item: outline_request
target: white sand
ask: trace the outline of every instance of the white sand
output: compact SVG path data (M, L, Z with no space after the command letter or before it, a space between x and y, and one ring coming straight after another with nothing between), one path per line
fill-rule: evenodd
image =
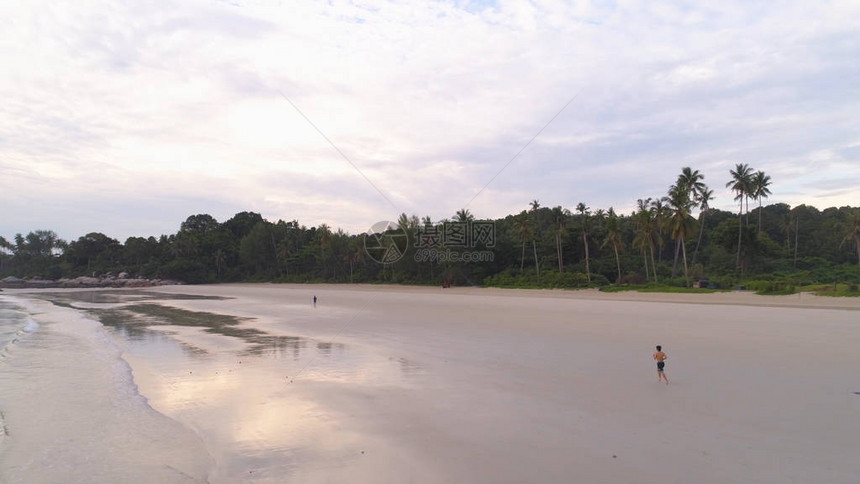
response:
M568 482L857 482L860 468L856 455L860 444L860 341L860 311L838 309L799 309L791 306L860 308L857 300L812 297L764 298L746 294L660 295L461 289L317 286L229 285L167 288L163 291L234 296L231 301L172 301L171 305L261 318L253 326L312 339L342 343L353 357L350 361L330 362L310 351L277 368L290 375L309 365L276 399L263 390L254 405L308 405L232 416L238 428L279 429L291 437L263 436L259 445L288 443L284 458L299 461L287 469L300 482ZM658 384L651 353L658 342L668 353L669 388ZM268 389L266 371L255 374L254 387ZM314 293L321 300L316 310L309 304ZM396 362L401 375L392 375L391 362Z
M118 341L134 371L136 383L155 409L196 431L215 462L209 482L395 483L484 482L667 482L856 483L860 474L860 334L860 300L798 296L767 298L746 294L683 295L546 291L522 291L318 285L218 285L157 288L158 292L228 296L233 299L164 301L173 307L256 318L242 325L293 338L249 354L246 342L219 343L220 336L185 328L166 328L150 341ZM658 384L652 354L655 343L665 346L670 386Z

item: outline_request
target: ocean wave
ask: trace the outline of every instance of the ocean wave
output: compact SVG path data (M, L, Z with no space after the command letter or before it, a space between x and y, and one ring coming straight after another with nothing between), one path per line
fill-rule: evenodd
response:
M9 434L8 429L6 425L5 416L1 409L0 411L0 442L2 442Z
M25 310L26 308L9 300L8 298L4 298L0 303L0 357L6 357L11 346L17 343L24 337L35 332L39 329L39 324L31 317L31 313Z
M11 346L16 344L26 335L32 334L37 331L40 325L36 321L31 318L27 318L24 326L17 330L9 341L5 343L0 351L0 356L4 357L8 354L8 350Z

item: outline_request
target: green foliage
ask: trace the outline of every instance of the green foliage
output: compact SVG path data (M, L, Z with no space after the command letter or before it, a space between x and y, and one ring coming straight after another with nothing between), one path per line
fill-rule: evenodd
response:
M812 292L819 296L840 297L860 297L860 285L856 284L813 284L798 288L798 291L807 292Z
M752 290L761 295L788 295L796 293L796 287L792 282L783 280L779 281L769 280L771 281L756 280L758 281L748 281L744 284L748 290Z
M327 227L304 227L296 220L271 222L254 212L241 212L223 223L206 214L191 215L179 225L177 233L155 237L130 237L123 243L95 231L67 243L50 230L37 230L8 240L0 237L0 276L52 278L126 272L134 276L167 278L192 283L244 281L378 283L545 288L601 287L608 291L626 290L625 283L647 291L708 292L685 287L702 278L724 290L742 286L765 294L785 294L817 283L819 293L830 295L853 295L850 286L860 284L860 208L844 207L821 210L805 205L792 208L782 203L754 209L745 215L708 208L709 193L697 171L685 169L669 192L671 196L639 199L636 212L626 215L591 209L583 202L575 211L532 203L530 209L495 220L480 220L464 209L453 218L467 222L493 223L494 240L452 250L490 252L492 260L466 262L436 259L416 260L416 243L441 232L444 225L401 214L398 224L407 234L406 242L397 247L406 253L399 261L383 265L372 260L364 249L364 238ZM752 200L760 202L764 192ZM606 287L611 282L623 285Z
M178 280L193 284L213 282L207 269L202 265L196 262L188 260L175 260L162 265L157 272L157 277L164 279Z
M595 276L590 284L585 273L578 273L564 272L562 273L549 271L541 274L540 280L533 274L515 274L512 270L507 272L484 278L484 285L490 287L513 288L543 288L547 289L562 288L570 289L592 287L601 283L606 284L608 282L604 276L600 282L594 282Z

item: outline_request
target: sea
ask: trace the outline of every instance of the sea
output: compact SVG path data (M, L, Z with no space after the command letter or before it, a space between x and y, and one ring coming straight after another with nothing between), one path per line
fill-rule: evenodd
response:
M82 311L43 300L0 294L0 482L13 484L76 482L89 483L148 482L178 483L205 482L213 463L203 443L193 431L155 411L138 391L129 366L121 357L121 352L102 325Z

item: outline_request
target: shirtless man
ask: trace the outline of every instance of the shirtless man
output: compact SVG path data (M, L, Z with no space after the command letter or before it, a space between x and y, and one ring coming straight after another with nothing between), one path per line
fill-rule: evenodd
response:
M653 359L657 361L657 368L658 382L665 380L665 384L668 385L669 381L664 371L665 361L668 357L667 354L662 351L662 347L658 344L656 347L656 351L653 355Z

